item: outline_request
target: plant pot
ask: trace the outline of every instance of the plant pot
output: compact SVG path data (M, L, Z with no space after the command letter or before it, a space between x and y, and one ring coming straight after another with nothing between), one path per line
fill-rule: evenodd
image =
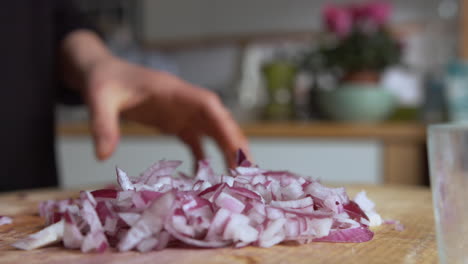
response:
M379 83L381 75L378 71L368 70L360 70L362 71L347 72L342 78L342 82L345 83L350 83L369 84L375 84Z
M348 84L343 84L337 89L330 91L322 91L319 95L319 107L328 118L339 121L373 122L383 121L390 116L394 109L395 105L395 98L390 92L376 85L370 84L364 84L350 83Z

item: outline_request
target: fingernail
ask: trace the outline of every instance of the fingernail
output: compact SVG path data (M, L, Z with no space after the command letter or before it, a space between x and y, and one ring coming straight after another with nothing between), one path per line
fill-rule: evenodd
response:
M110 150L110 141L108 137L102 137L102 136L97 138L96 151L96 155L99 160L103 160L106 159L109 154Z

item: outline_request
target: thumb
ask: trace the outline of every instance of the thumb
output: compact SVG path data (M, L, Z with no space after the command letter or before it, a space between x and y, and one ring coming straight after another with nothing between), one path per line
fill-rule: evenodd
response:
M116 102L116 98L110 94L106 98L106 96L96 94L91 100L90 110L91 114L91 119L90 124L94 142L96 157L100 160L104 160L110 157L116 148L119 140L119 116L118 105Z

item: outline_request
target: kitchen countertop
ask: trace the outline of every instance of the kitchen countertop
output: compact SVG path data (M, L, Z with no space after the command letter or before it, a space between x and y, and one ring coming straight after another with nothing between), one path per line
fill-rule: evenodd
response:
M298 263L403 263L438 263L430 189L423 187L397 186L347 186L348 193L352 196L362 189L366 190L369 196L377 205L377 210L384 219L393 219L400 220L405 227L404 231L396 231L393 225L384 225L373 229L375 235L372 241L361 243L324 243L316 242L304 245L285 244L267 248L248 247L237 249L230 248L214 249L171 248L156 252L145 253L131 252L120 253L114 252L109 252L102 254L84 254L76 250L68 250L58 246L53 246L41 249L29 251L21 251L13 249L10 244L18 239L43 227L44 222L37 215L37 203L42 200L54 198L65 198L79 193L77 191L39 190L25 193L17 192L0 194L0 215L7 215L12 216L14 223L9 225L0 226L0 263L65 263L69 264L78 263L182 263L186 264L195 263Z

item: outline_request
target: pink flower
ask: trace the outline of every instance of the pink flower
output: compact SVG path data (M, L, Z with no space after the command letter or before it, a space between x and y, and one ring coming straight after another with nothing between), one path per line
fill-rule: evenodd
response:
M387 23L391 13L391 6L388 2L378 1L373 1L368 3L361 6L361 12L360 10L361 15L372 22L373 22L380 26L386 23Z
M368 16L367 4L366 6L365 6L361 4L350 4L349 6L348 4L348 9L349 9L352 15L354 21L358 21Z
M350 33L353 25L352 15L349 9L345 7L342 7L331 4L326 4L323 10L323 15L326 24L329 30L334 33L341 37L344 37Z

